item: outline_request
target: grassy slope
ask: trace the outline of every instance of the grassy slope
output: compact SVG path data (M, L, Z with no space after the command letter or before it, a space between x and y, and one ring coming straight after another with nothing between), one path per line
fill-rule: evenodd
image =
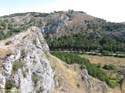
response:
M75 92L80 93L85 93L85 89L86 91L85 87L84 80L81 80L80 77L81 77L80 72L77 68L76 70L76 65L74 70L71 66L74 64L71 65L65 64L65 62L56 57L52 55L48 55L50 56L48 57L50 61L52 67L55 72L56 76L57 74L56 81L57 79L60 83L61 84L59 88L58 86L53 92L55 93L59 93L64 90L66 89L67 90L67 88L70 92L71 93L77 93ZM116 88L112 88L114 89L108 88L108 93L121 93L120 89L118 87ZM95 78L93 78L93 81L98 82L100 82ZM80 87L77 88L77 85L79 82L80 86ZM68 91L66 91L64 92L68 93Z
M75 70L70 66L66 64L61 60L55 57L56 56L49 55L50 64L51 64L53 71L54 69L55 74L55 78L58 82L59 83L59 87L56 87L53 91L53 93L60 93L64 91L66 92L64 93L70 93L68 92L73 93L85 93L85 89L83 85L84 84L81 78L80 72L79 70ZM80 86L78 87L77 85L79 84Z
M53 55L59 58L64 61L68 64L75 64L73 63L79 64L81 68L87 67L85 68L87 69L89 74L94 77L100 79L98 80L104 81L111 87L113 88L114 87L118 86L119 84L118 85L119 79L113 77L113 78L105 72L102 68L98 68L95 64L92 64L89 62L90 61L84 58L82 58L76 54L70 53L60 52L54 51L56 52L51 52Z

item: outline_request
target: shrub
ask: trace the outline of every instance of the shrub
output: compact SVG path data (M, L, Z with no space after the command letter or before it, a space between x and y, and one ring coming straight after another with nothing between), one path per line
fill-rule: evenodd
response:
M16 87L14 80L9 80L7 81L6 82L5 89L10 89L14 87Z
M103 68L103 69L110 70L116 70L116 66L115 66L111 64L107 65L109 64L105 64Z
M21 50L21 56L23 59L26 55L26 52L23 48L23 50Z
M18 69L23 67L23 63L19 62L20 61L15 61L13 64L13 71L17 71Z
M78 82L76 86L79 88L80 88L80 84Z
M8 41L4 44L7 45L8 45L12 43L12 41Z
M33 74L32 77L32 79L34 83L35 86L40 79L40 76L39 76L35 74Z
M115 80L110 80L108 84L111 88L114 88L118 86L120 84L118 82L120 81L113 79Z

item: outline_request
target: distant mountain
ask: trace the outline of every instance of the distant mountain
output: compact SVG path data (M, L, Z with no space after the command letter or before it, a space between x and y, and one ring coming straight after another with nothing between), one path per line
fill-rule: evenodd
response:
M19 13L13 14L6 16L2 16L0 19L0 31L1 31L0 35L0 39L3 39L13 35L21 31L23 31L27 29L28 27L32 26L36 26L40 28L45 33L44 36L46 39L50 47L50 49L54 50L56 49L60 49L67 50L65 49L72 50L79 50L86 51L97 50L101 51L103 50L116 52L117 51L125 51L125 43L124 45L125 39L125 24L123 23L116 23L108 22L105 20L91 16L81 11L76 11L70 10L68 11L61 11L50 13L39 13L35 12Z

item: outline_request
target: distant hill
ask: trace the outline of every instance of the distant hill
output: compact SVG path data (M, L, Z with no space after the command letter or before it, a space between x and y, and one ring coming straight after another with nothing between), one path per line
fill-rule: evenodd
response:
M60 50L87 51L97 51L101 52L110 51L114 52L119 51L125 51L125 24L123 23L117 23L107 22L106 20L98 18L91 16L86 13L81 11L76 11L70 10L68 11L61 11L50 13L26 12L28 13L18 13L0 17L0 39L4 39L9 37L17 33L25 30L29 27L32 26L36 26L40 28L44 34L44 36L46 39L49 45L51 50Z

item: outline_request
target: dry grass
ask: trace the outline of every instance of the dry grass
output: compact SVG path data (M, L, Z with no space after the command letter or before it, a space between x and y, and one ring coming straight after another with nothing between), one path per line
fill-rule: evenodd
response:
M5 47L0 47L0 74L2 71L2 66L3 62L2 58L6 57L7 55L11 54L11 53L10 49L9 49Z
M11 54L11 50L10 49L6 47L2 47L2 49L0 46L0 57L5 57L7 55Z
M56 88L53 93L86 93L83 91L85 91L83 86L78 87L78 84L82 85L83 84L79 84L83 82L79 80L82 78L78 77L81 75L76 71L74 71L74 69L63 62L59 59L51 55L50 54L49 59L51 62L50 62L53 69L55 71L56 77L55 77L56 79L59 83L59 87Z
M82 57L89 59L91 63L100 64L104 65L105 64L109 64L120 65L122 65L120 66L125 65L125 58L121 58L108 56L100 56L86 55L79 55Z
M121 90L118 88L114 88L116 89L108 89L109 92L107 93L121 93ZM123 91L123 93L124 93L124 92Z

